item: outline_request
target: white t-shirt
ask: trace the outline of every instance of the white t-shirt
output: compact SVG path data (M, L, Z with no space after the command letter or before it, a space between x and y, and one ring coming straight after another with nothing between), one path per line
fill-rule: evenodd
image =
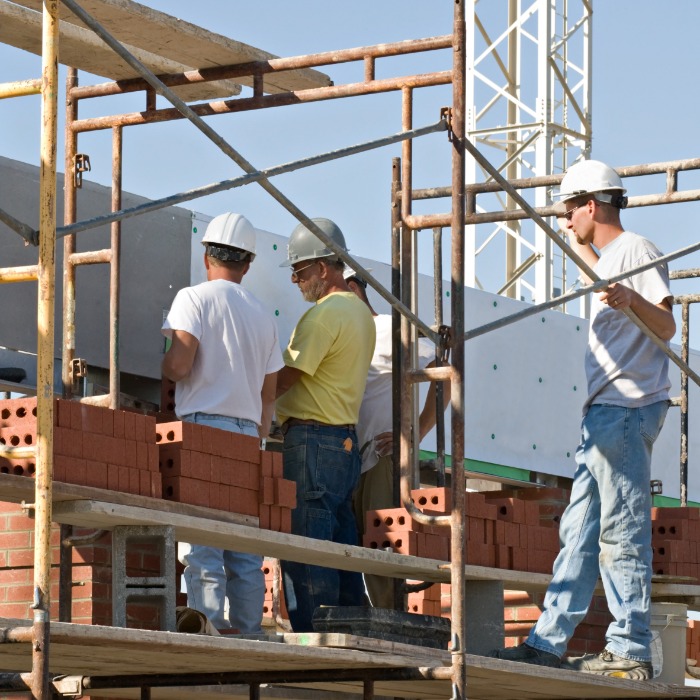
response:
M178 417L198 411L251 420L260 425L262 410L261 390L265 376L281 369L283 364L275 322L259 300L249 291L238 284L224 280L214 280L180 290L176 296L162 328L163 335L170 338L173 330L185 331L198 339L199 343L190 374L176 384L175 403Z
M585 363L589 395L584 408L584 414L590 404L609 404L634 408L669 399L668 357L621 312L601 302L595 292L592 296L591 319ZM593 269L602 280L661 257L661 253L651 242L636 234L625 231L602 249L600 259ZM672 295L669 286L668 266L664 264L623 280L619 283L633 289L655 306Z
M392 316L387 314L381 314L374 317L376 329L376 340L374 353L371 362L356 428L360 449L377 435L384 432L393 431L392 378ZM422 370L435 359L435 348L427 339L420 339L418 345L418 366ZM378 462L373 445L369 445L362 453L362 473L366 472Z

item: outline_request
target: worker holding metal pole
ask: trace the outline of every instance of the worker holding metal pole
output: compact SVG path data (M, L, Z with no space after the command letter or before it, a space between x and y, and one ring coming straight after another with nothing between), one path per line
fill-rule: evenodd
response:
M650 484L652 447L662 427L669 404L668 357L623 312L629 309L662 340L668 342L676 332L667 265L662 264L609 286L593 298L588 345L585 362L589 393L583 409L582 436L576 455L577 466L569 504L560 522L561 550L555 562L553 576L545 597L543 612L526 641L521 646L493 651L490 656L519 662L572 669L595 674L641 680L653 678L651 658L651 584L652 566ZM625 190L617 173L600 161L581 161L570 168L561 183L562 217L571 244L602 280L662 256L653 243L623 228L619 211L626 206ZM614 619L606 631L606 648L601 653L561 660L576 627L586 615L599 575L602 579L609 608Z

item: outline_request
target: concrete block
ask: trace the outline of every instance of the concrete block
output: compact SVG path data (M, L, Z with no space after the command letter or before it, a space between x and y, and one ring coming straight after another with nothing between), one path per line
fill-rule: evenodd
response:
M466 581L465 583L465 617L467 626L466 645L466 650L468 654L485 655L491 650L504 647L503 598L504 591L502 582L484 581Z
M129 600L156 599L160 605L163 631L176 632L175 606L176 602L176 582L175 569L176 555L173 531L171 527L119 526L113 529L112 538L112 619L115 626L127 627L126 607ZM156 545L161 563L161 570L159 576L137 577L127 575L127 551L129 544L134 541L152 543Z

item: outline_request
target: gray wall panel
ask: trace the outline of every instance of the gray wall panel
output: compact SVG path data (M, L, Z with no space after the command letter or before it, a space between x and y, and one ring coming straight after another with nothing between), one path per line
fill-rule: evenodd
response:
M122 261L120 353L122 371L146 377L159 378L163 344L160 328L164 309L168 308L179 289L189 284L190 262L191 212L183 208L171 207L157 212L125 220L122 225ZM86 359L89 365L104 367L108 365L109 270L107 265L83 266L77 270L76 337L76 356ZM0 345L36 353L36 283L14 283L0 285ZM16 161L0 157L0 207L16 218L34 227L38 226L39 168ZM0 267L37 264L38 249L24 245L24 239L0 222ZM84 180L82 189L78 191L78 219L82 220L110 211L110 189ZM62 259L63 243L59 240L57 248L56 331L56 357L61 356L62 310ZM77 234L77 251L83 251L109 247L109 227L101 228ZM58 176L57 221L59 226L63 221L63 177ZM129 207L144 202L144 198L125 193L122 206Z

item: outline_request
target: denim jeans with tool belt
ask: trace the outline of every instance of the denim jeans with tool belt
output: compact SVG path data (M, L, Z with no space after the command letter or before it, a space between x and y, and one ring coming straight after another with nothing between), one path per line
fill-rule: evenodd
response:
M292 534L350 545L357 545L357 530L352 505L352 495L360 475L360 461L354 425L333 426L316 422L291 419L283 424L284 442L284 477L297 483L297 506L292 512ZM366 604L363 581L360 573L287 561L282 561L282 567L285 598L294 632L312 631L312 615L317 606L356 606Z
M234 628L241 633L256 634L262 632L261 626L265 593L265 578L262 570L263 558L258 555L225 550L203 545L178 543L178 557L185 566L184 577L187 595L187 606L205 614L217 629ZM198 412L182 416L183 421L197 423L258 438L257 424L250 420ZM225 614L225 604L228 600L228 619Z
M527 640L527 645L562 657L577 624L585 617L600 573L610 612L614 618L606 633L607 649L617 655L636 661L651 661L650 603L652 564L650 471L652 447L663 425L669 403L662 401L638 408L629 408L604 404L592 404L583 420L581 442L576 455L577 467L569 504L560 522L561 550L555 562L553 576L545 597L543 612Z

